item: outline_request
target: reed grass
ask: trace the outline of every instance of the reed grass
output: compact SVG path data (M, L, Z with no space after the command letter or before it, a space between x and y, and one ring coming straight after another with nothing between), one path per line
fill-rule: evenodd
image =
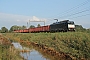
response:
M12 40L17 41L23 40L24 41L36 42L36 43L47 46L47 47L51 47L55 49L55 50L59 52L60 51L61 51L70 55L74 57L79 58L81 57L82 58L90 59L89 56L90 58L90 33L82 32L69 32L61 33L63 32L60 32L56 33L11 33L3 34Z

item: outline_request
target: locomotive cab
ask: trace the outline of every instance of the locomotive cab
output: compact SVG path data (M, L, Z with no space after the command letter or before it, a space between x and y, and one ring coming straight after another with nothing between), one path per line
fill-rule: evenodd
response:
M68 31L75 31L75 25L73 21L68 21Z

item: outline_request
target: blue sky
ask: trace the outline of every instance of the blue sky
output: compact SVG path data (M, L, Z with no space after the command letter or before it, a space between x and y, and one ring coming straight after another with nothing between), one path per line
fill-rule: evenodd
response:
M8 30L11 26L16 25L21 25L19 26L26 25L28 24L26 23L30 21L28 20L45 20L46 24L47 25L52 24L52 23L57 21L53 20L56 18L60 20L58 21L61 21L67 19L68 19L75 22L75 24L77 24L81 25L85 28L90 28L90 1L88 0L0 0L0 28L4 26L8 28ZM43 23L39 22L32 22L29 24L34 25L40 24L43 25Z

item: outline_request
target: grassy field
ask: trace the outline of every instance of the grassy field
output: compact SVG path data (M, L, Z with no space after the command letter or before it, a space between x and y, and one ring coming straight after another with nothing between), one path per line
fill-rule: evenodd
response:
M11 43L7 38L3 37L0 33L0 60L23 60L23 59L19 54L20 52L14 48L14 45L13 47Z
M11 39L9 40L18 41L22 40L25 41L36 42L36 43L47 46L48 47L50 47L54 49L59 52L61 51L67 54L68 54L73 57L78 58L76 59L83 58L90 59L89 56L90 58L90 33L76 32L67 32L63 33L61 32L59 33L8 33L2 34L5 36L9 38Z

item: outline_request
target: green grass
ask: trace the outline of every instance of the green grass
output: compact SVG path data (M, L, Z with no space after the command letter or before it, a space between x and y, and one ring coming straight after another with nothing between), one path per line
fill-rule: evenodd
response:
M0 60L23 60L21 56L20 57L20 52L14 48L15 47L11 45L10 41L6 38L0 35ZM1 43L1 41L2 41L2 42Z
M63 33L62 32L58 33L11 33L3 34L8 37L12 40L18 41L21 40L33 42L37 42L38 44L45 45L48 47L52 47L53 48L57 51L60 52L61 51L70 55L71 56L78 58L81 57L81 58L85 58L89 59L90 55L90 33L76 32L67 32Z

